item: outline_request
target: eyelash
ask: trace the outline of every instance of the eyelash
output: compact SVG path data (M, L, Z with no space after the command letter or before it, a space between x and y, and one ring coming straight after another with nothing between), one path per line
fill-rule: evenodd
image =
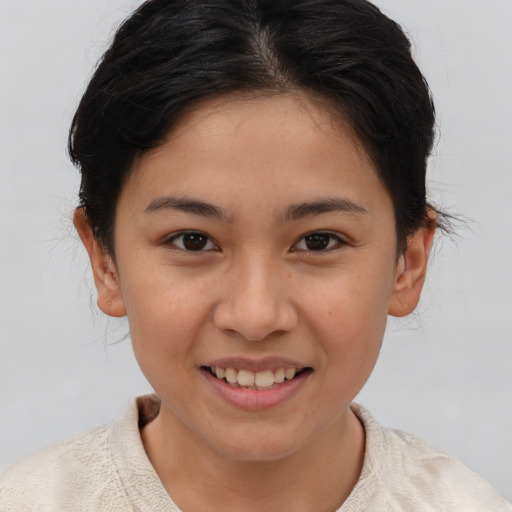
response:
M305 235L301 237L299 241L293 246L292 251L293 252L301 251L309 253L323 253L338 249L341 246L346 245L346 243L338 234L327 231L315 231ZM312 239L314 237L329 237L329 241L326 247L322 247L317 250L313 249L296 249L297 246L302 243L306 244L308 239Z
M164 241L163 245L172 245L178 250L189 253L197 253L208 252L218 250L217 246L211 239L208 235L202 232L198 231L183 231L185 232L180 232L173 235L171 237ZM196 237L205 239L205 246L211 245L213 247L202 247L198 250L187 249L184 244L184 239L187 235L191 237ZM176 242L182 238L182 246L178 245Z
M338 234L326 231L315 231L302 236L292 247L290 252L321 253L329 252L347 244ZM219 250L218 246L214 243L208 235L199 231L185 231L174 234L163 243L163 245L173 245L178 250L190 253L201 253L215 251ZM187 235L192 237L192 243L194 237L201 239L200 242L204 242L205 245L197 250L187 249L185 245L184 239ZM328 237L328 241L326 246L322 248L322 243L318 249L308 249L306 244L309 242L315 242L314 237L317 237L316 243L320 241L321 237ZM302 243L307 247L301 249L297 248ZM176 242L181 239L182 241L181 246Z

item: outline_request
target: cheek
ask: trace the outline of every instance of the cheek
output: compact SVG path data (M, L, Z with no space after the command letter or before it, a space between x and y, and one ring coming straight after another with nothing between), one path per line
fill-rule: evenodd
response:
M374 366L379 354L387 322L387 313L391 287L390 281L376 275L355 273L348 276L333 280L316 289L311 302L312 306L309 311L308 318L317 338L322 341L323 364L329 367L329 375L344 382L346 386L354 389L364 384Z
M357 308L356 301L351 301L352 308L347 307L331 314L326 313L324 333L319 335L323 341L323 349L322 366L319 372L323 380L322 387L325 391L320 406L327 411L342 411L347 405L353 401L366 383L374 368L379 356L386 324L386 314L379 314L374 310L373 314L367 310Z
M171 279L164 276L146 276L148 279L133 280L124 287L123 292L128 316L133 347L140 364L164 365L164 361L177 361L178 354L183 365L184 359L193 347L196 334L208 319L211 301L204 283L191 281L186 284L181 278Z
M336 337L353 339L359 336L362 342L366 336L375 333L383 333L386 323L388 307L392 291L392 277L388 267L372 272L367 269L344 272L342 268L339 273L333 273L321 282L314 282L306 283L305 289L309 290L309 315L312 319L316 318L315 325L323 330L326 335L330 332Z
M326 363L335 371L342 370L344 376L355 377L359 374L367 377L373 368L381 348L387 320L386 310L378 303L376 308L368 308L368 303L360 304L357 299L347 296L346 301L333 311L329 311L324 315L319 311L316 316L322 320L316 324L320 330L319 339L324 340L324 349L326 357Z

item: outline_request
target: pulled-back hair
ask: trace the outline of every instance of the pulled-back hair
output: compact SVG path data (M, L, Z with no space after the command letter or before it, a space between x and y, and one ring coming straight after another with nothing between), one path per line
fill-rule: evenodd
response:
M403 248L408 236L428 221L425 183L426 163L434 140L434 108L426 82L411 56L409 41L400 27L367 0L148 0L119 27L111 46L99 63L75 114L69 136L69 150L72 160L81 170L80 202L99 242L113 253L113 227L117 200L124 182L138 157L160 144L181 118L200 102L213 97L240 92L279 92L299 91L324 100L350 124L364 146L393 201L399 245Z

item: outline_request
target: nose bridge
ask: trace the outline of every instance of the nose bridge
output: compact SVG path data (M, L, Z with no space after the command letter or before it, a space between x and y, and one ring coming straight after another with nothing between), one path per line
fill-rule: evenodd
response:
M297 318L286 284L286 269L262 250L261 252L238 257L233 263L226 278L224 293L215 313L216 327L224 331L237 332L247 340L256 341L267 338L270 334L278 332L286 332L292 329L296 322Z

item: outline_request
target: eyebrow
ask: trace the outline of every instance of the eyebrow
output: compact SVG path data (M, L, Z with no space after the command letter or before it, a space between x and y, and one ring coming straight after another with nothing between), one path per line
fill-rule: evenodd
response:
M173 209L201 216L217 218L223 221L229 221L230 219L223 209L219 207L203 201L185 198L167 197L160 197L152 201L145 210L145 213L150 214L164 210Z
M368 214L368 211L362 206L346 198L331 198L327 199L300 203L289 206L281 218L281 222L288 222L301 219L309 216L337 212L356 214ZM225 222L231 222L231 219L223 209L210 203L189 198L180 198L167 196L154 199L145 209L145 213L150 214L169 209L173 209L205 217L216 218Z
M328 199L301 203L290 206L283 215L283 222L291 221L314 215L318 215L328 213L338 212L354 214L368 214L368 211L361 205L345 198L330 198Z

